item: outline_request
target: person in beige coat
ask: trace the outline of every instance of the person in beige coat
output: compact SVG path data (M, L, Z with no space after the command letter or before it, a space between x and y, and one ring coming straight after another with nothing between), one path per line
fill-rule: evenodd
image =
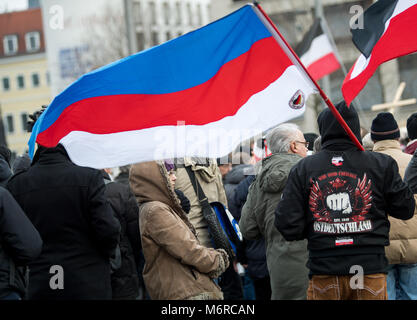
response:
M390 265L388 271L387 282L388 300L413 300L417 299L417 208L413 218L405 221L389 216L390 228L390 245L386 247L386 255ZM403 179L406 168L413 155L403 153L399 142L400 132L396 121L391 113L387 112L383 112L378 114L372 123L371 132L371 137L374 143L373 151L383 153L392 157L398 164L400 174Z
M204 247L197 238L195 229L190 222L186 214L181 207L180 202L174 191L174 184L176 179L174 170L168 171L164 162L148 162L133 165L130 171L130 186L139 204L139 223L145 263L143 274L145 284L151 299L156 300L183 300L187 299L210 300L220 300L224 298L220 288L213 280L221 275L225 271L229 264L227 253L221 249L216 250Z
M187 158L177 159L178 163L182 162L184 163L179 164L176 173L177 179L176 184L176 188L182 191L187 198L189 199L191 207L190 213L187 215L190 221L196 229L198 238L200 240L201 244L209 248L213 246L210 239L207 222L205 221L199 201L186 170L185 166L190 167L195 174L196 178L208 199L209 203L219 201L227 207L227 199L222 180L222 175L215 160L204 158Z

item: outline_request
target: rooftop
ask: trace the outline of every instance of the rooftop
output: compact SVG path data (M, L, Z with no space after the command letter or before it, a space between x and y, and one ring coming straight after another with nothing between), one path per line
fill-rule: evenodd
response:
M0 59L8 57L18 56L37 53L45 51L41 10L40 8L27 9L29 10L9 12L0 14Z

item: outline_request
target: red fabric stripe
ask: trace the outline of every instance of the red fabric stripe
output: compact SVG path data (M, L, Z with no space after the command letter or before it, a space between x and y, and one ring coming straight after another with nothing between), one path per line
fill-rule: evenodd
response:
M272 37L257 41L249 51L224 65L212 79L200 85L180 92L157 95L120 95L96 97L80 101L66 108L54 124L38 135L37 142L42 145L48 147L54 146L65 136L72 131L83 131L98 134L104 134L135 130L167 125L177 125L177 121L185 121L185 125L202 125L219 120L227 116L233 116L247 101L252 95L263 90L271 83L278 79L282 74L292 63Z
M313 77L316 81L329 74L339 69L340 68L340 64L333 53L328 53L328 54L322 57L311 64L309 66L307 69L312 77Z
M363 88L374 73L380 64L392 59L417 51L417 42L411 32L417 29L417 5L415 5L391 19L388 29L376 44L372 51L369 63L365 69L358 76L353 79L349 80L354 66L351 69L344 81L342 87L342 92L345 100L348 106L351 102Z

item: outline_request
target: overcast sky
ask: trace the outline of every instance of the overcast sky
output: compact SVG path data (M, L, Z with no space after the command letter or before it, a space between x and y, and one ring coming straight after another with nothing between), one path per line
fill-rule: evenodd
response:
M27 8L27 0L0 0L0 13L2 13L6 11L13 11L25 9Z

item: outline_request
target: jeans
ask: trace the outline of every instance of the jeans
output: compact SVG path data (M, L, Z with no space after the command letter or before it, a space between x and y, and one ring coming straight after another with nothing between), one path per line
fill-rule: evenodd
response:
M387 283L388 295L388 300L417 300L417 264L397 264L393 265L390 265L388 271Z
M387 287L386 274L380 273L377 274L363 275L363 286L358 286L358 288L352 288L350 283L352 278L351 275L336 276L334 275L313 275L311 280L309 282L309 286L307 292L307 300L387 300Z
M254 284L251 278L246 274L242 277L241 277L243 288L243 299L246 300L255 300L255 291Z

